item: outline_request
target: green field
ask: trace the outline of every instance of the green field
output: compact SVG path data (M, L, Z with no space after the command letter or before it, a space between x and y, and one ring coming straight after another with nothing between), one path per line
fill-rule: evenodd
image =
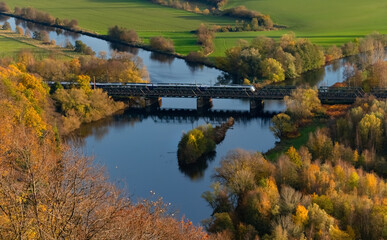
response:
M387 34L387 0L370 0L366 1L360 0L281 0L229 0L225 8L228 8L243 5L250 9L258 11L270 15L274 22L281 25L287 25L287 29L279 31L264 32L258 33L270 36L277 37L284 33L291 31L295 32L298 37L303 37L308 38L313 42L323 46L338 45L352 40L357 37L366 35L375 31L382 33ZM216 55L220 55L224 50L224 46L232 46L238 38L251 39L258 35L252 32L245 32L243 33L237 33L235 38L235 33L221 33L217 34L218 39L216 44L217 48Z
M31 6L50 13L55 17L73 19L77 19L82 28L102 34L106 34L109 27L116 25L136 30L140 37L146 38L161 35L170 38L174 40L177 52L185 54L191 51L199 49L196 45L196 36L189 32L197 29L201 23L224 25L233 23L235 19L223 17L207 16L202 15L153 4L149 1L145 0L115 0L111 1L107 0L7 0L5 1L12 9L16 6L23 7ZM146 43L148 39L144 39Z
M45 52L45 50L41 49L38 48L32 45L18 41L14 39L8 37L0 36L0 57L7 56L12 56L14 55L22 49L30 49L34 52L38 54L41 54Z
M53 45L47 45L42 43L41 41L26 37L24 35L20 35L14 32L6 30L0 30L0 58L7 56L13 57L17 55L22 49L27 49L33 53L36 59L41 59L46 58L51 55L59 58L68 59L79 56L80 54L68 49L65 49L59 46Z
M288 26L286 30L275 31L228 33L218 33L215 41L216 49L212 56L223 55L225 49L231 47L241 38L249 40L259 35L265 35L277 38L286 32L293 31L300 37L305 37L320 45L325 46L347 42L359 36L363 36L377 30L382 33L387 33L387 0L370 0L366 1L354 0L291 0L230 0L226 8L241 5L270 15L275 23ZM78 19L80 27L105 35L109 26L117 25L136 30L146 43L148 37L161 35L173 39L175 43L176 51L185 54L193 50L197 50L196 37L190 31L197 29L200 23L224 25L234 23L234 19L224 17L206 16L175 9L154 4L147 0L4 0L12 9L16 6L22 7L31 6L50 13L55 17L73 19Z

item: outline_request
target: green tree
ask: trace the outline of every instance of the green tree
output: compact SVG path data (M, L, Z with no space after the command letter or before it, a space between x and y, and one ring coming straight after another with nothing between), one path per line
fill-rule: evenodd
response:
M284 70L282 67L281 63L276 60L272 58L268 58L264 60L262 64L262 76L267 78L271 81L275 82L279 82L285 80L285 75Z
M292 146L291 146L285 154L289 157L290 161L293 162L299 169L302 165L301 157L298 153L296 149Z
M284 100L287 107L287 111L291 117L297 120L305 118L311 118L314 114L323 112L323 109L321 105L321 102L318 97L318 93L317 89L303 88L298 88L292 92L290 96L285 96Z
M291 119L290 116L284 113L280 113L273 117L272 120L273 126L270 126L270 129L274 134L279 139L288 137L290 133L293 133L298 130L297 129L295 125Z

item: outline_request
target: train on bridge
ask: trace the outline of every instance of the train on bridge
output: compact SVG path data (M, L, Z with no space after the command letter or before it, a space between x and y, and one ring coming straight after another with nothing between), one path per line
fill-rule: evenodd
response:
M245 99L250 100L250 110L263 109L263 101L268 100L282 100L285 96L289 96L297 86L273 86L271 85L258 89L251 85L215 85L176 83L91 83L92 88L100 88L106 92L110 96L118 100L128 99L128 97L144 97L147 106L160 106L162 97L183 98L197 98L197 105L198 109L211 108L213 98L224 99ZM366 95L362 88L354 87L320 87L318 90L318 96L321 101L325 103L353 103L356 99ZM374 89L369 93L380 99L387 99L387 89ZM70 82L59 82L64 88L69 88L75 84ZM59 83L49 82L48 85L52 86Z

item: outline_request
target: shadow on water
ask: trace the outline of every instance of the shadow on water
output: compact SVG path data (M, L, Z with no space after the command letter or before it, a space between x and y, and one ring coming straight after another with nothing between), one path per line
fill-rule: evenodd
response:
M216 151L214 151L198 159L197 162L191 164L187 164L181 163L184 161L178 161L179 169L179 171L189 178L193 181L202 179L204 176L205 171L208 167L208 163L213 161L215 159L216 155Z
M162 54L154 52L152 52L150 56L151 59L157 61L161 63L166 63L170 65L171 65L175 58L174 56L166 55L167 54Z
M4 15L0 15L0 21L3 21L1 22L5 21L4 22L6 21L10 19L10 17Z
M110 50L121 52L128 52L134 55L138 55L139 51L139 48L130 47L130 46L117 43L111 43L110 41L109 46Z
M121 111L114 115L94 122L84 124L77 130L76 130L69 135L70 138L80 138L84 139L92 135L96 137L96 139L102 139L108 132L111 127L118 128L123 127L128 125L133 126L137 123L139 123L147 119L151 119L155 122L160 123L166 123L170 124L177 123L194 123L201 119L208 123L217 124L227 121L232 116L237 123L247 124L254 119L259 118L268 123L274 115L279 112L271 112L267 111L263 112L254 112L238 110L215 110L199 111L195 109L154 109L151 111L145 108L130 108L124 111Z

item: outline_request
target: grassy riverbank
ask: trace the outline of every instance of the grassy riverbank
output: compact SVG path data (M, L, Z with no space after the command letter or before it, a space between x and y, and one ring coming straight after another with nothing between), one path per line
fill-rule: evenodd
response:
M14 56L24 49L27 49L31 51L37 59L42 59L48 57L51 53L61 58L69 59L81 55L72 50L63 48L59 46L55 45L45 44L41 41L30 38L8 30L0 30L0 44L1 48L0 57L10 56Z
M296 138L284 139L277 143L276 146L264 154L266 158L272 161L276 161L280 155L281 155L287 151L292 146L297 149L306 144L309 138L309 134L315 132L317 128L320 128L324 126L324 122L317 120L303 127L299 130L300 135Z

